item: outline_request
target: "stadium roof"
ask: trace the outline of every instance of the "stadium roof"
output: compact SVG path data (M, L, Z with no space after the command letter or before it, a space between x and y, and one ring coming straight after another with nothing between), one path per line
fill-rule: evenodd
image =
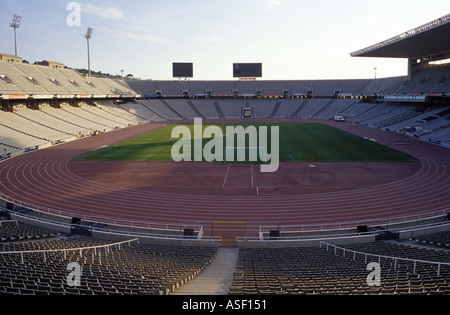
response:
M450 52L450 24L450 13L438 19L379 43L352 53L351 56L356 57L376 57L399 58L421 58L434 56Z

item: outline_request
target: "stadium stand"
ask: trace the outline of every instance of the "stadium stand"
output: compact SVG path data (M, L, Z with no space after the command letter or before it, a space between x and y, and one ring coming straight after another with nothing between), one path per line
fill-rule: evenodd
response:
M167 119L159 115L154 111L150 109L141 101L136 101L134 102L130 102L122 104L119 105L119 108L123 109L132 114L138 117L144 121L151 121L149 122L158 121L163 121L167 120Z
M12 242L16 242L26 240L35 240L54 237L59 234L50 230L37 227L20 223L14 220L0 220L0 243Z
M201 114L204 117L208 119L216 119L220 118L220 115L215 106L213 100L205 99L197 99L199 100L192 101L192 103L195 107Z
M73 69L57 68L39 65L33 65L22 63L12 63L0 60L0 83L5 90L1 90L2 94L13 92L17 94L23 93L37 95L79 95L108 95L112 94L125 95L131 95L135 96L137 94L128 86L109 78L84 77Z
M441 266L438 276L438 269L425 263L415 263L411 261L397 261L387 258L378 258L377 255L399 258L411 258L419 260L449 263L450 259L448 252L437 251L382 241L374 243L344 246L349 251L344 256L342 250L335 250L326 246L309 248L253 249L246 248L240 250L239 259L232 284L229 291L229 295L376 295L380 294L395 295L449 295L450 287L448 282L450 275L450 266ZM370 257L369 261L380 261L382 286L371 287L367 285L367 262L364 253L375 255ZM358 257L353 256L352 250L357 252Z
M111 101L100 101L96 103L97 107L93 109L99 109L107 113L106 115L113 118L110 119L118 120L123 122L123 124L134 125L150 121L148 119L144 119L132 113L128 113L115 103ZM98 113L101 117L104 113Z
M450 232L441 232L423 236L415 237L413 239L420 243L434 247L443 248L441 247L449 249L450 247Z
M26 101L21 102L22 106L13 106L14 115L3 111L0 118L2 127L10 129L3 137L2 143L7 146L25 148L46 143L53 143L76 136L85 135L94 130L107 131L135 124L156 121L192 119L196 117L205 118L240 118L243 107L252 107L256 118L332 119L338 115L344 116L347 120L370 126L403 132L414 129L410 135L425 141L437 143L443 145L449 145L448 126L448 115L433 114L445 111L441 104L419 103L368 102L361 96L377 86L384 89L386 82L398 82L398 79L378 79L359 83L344 81L325 81L308 83L312 90L330 91L331 86L342 87L347 84L358 97L351 97L301 98L294 97L286 98L252 98L248 99L228 97L211 99L205 98L145 99L137 99L117 104L112 101L107 102L108 106L100 105L102 101L97 101L92 104L78 101L77 107L72 105L71 101L55 106L40 102L38 110L31 110ZM89 90L90 85L85 82L82 92L118 92L127 93L135 89L146 95L152 94L156 91L144 90L152 84L164 87L173 94L174 88L169 86L168 82L151 82L131 81L127 83L133 88L128 88L112 80L92 78L102 90ZM53 93L61 92L62 87L52 89L50 79L44 80L44 75L38 77L37 70L45 66L24 65L23 70L35 74L34 78L38 78L37 82L47 82L45 86L46 92ZM60 70L52 69L47 72L56 71L70 73L69 77L75 82L75 76L80 76L67 69ZM218 85L225 86L224 82L197 82L197 86ZM80 83L77 87L64 89L65 94L81 92ZM21 92L33 90L28 83L22 81ZM306 84L298 82L284 82L277 87L290 85ZM427 113L434 118L431 122L422 118ZM17 137L25 137L34 139L14 141ZM8 77L14 77L10 72L15 72L14 68L10 67ZM234 86L241 90L240 82L233 82ZM1 92L6 95L11 88L6 88ZM24 128L13 128L19 124ZM39 86L39 93L44 93ZM108 82L108 87L102 82ZM425 105L430 107L424 110ZM44 119L43 113L47 114ZM58 77L62 83L62 78Z
M0 295L160 295L165 295L192 279L209 263L218 249L212 248L177 246L162 246L137 244L133 242L112 246L110 241L93 239L58 237L44 242L32 241L16 243L0 243ZM69 264L75 262L84 265L79 286L67 286L68 273L67 269Z

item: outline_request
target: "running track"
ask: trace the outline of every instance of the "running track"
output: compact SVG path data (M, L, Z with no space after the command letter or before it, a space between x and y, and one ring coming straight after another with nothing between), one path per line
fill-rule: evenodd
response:
M118 223L135 222L150 224L155 227L180 227L180 222L191 221L211 222L216 221L239 222L247 222L256 226L266 221L268 225L277 222L287 230L307 226L314 229L322 225L334 227L340 224L352 226L362 222L378 224L383 221L422 214L443 212L450 208L450 150L422 142L412 140L411 145L395 146L395 140L411 140L400 135L345 123L335 126L365 137L374 138L379 142L414 156L421 161L421 165L414 174L396 181L374 186L341 191L298 195L228 196L184 194L176 191L171 192L144 191L136 189L119 187L83 178L71 171L70 162L72 158L89 151L142 133L159 127L164 124L147 124L120 130L97 137L92 137L23 155L0 164L0 192L3 197L47 211L94 220L98 219L107 222L111 220Z

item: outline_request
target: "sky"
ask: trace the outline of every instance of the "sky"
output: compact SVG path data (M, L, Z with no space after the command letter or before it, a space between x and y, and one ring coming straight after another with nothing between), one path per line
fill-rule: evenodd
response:
M172 80L172 62L192 62L194 66L194 80L233 80L233 63L263 63L263 80L365 79L374 77L377 67L377 77L403 76L407 74L407 63L405 59L361 58L350 57L350 53L380 42L450 13L450 0L430 0L426 2L414 0L317 0L313 1L297 0L163 0L84 0L77 2L65 0L0 0L0 52L14 54L14 33L10 25L14 14L22 16L21 26L17 31L18 55L30 62L48 60L61 62L72 68L87 68L87 42L84 37L88 27L93 27L93 34L90 44L92 70L113 74L130 74L140 79Z

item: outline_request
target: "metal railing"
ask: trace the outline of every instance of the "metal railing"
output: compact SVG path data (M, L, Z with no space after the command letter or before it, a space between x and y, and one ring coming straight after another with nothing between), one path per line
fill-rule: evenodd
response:
M301 225L278 225L280 232L290 233L303 232L319 232L335 230L352 229L362 225L375 226L384 226L388 228L393 225L398 224L405 224L412 223L428 219L436 218L447 215L450 211L450 209L448 208L443 210L426 212L395 217L385 218L381 217L377 219L362 221L352 221L332 223ZM275 228L275 225L260 225L260 232L265 232Z
M83 254L83 251L91 250L93 249L95 254L97 254L97 250L102 249L106 249L106 252L109 253L112 247L118 247L120 251L123 244L128 244L129 248L132 242L137 242L139 245L139 239L137 238L135 239L129 240L111 244L102 245L86 247L78 248L60 249L46 250L24 251L14 251L0 252L0 255L14 255L20 254L21 258L21 264L24 264L24 254L30 254L39 253L43 254L44 262L46 262L47 254L52 253L64 253L64 259L67 259L67 252L74 252L79 251L81 258Z
M174 229L178 229L180 225L173 223L174 224L160 223L152 223L134 220L119 219L111 218L104 216L100 217L91 215L83 215L76 212L70 212L53 209L46 207L44 207L30 203L17 200L6 195L0 192L0 200L3 200L4 202L14 204L15 206L30 210L40 214L51 215L56 216L63 219L68 219L70 220L75 217L92 223L99 224L108 224L113 225L119 227L132 227L137 228L158 229L165 230Z
M441 273L441 266L449 266L450 268L450 263L437 262L420 260L411 259L396 257L367 253L348 249L331 244L320 241L320 248L322 248L325 244L327 252L330 247L334 248L334 254L337 255L337 249L342 250L343 254L343 257L346 257L346 254L351 253L353 261L356 261L356 254L364 256L364 261L367 265L369 257L374 257L378 259L378 263L381 263L381 259L389 259L394 261L394 270L397 270L398 262L400 261L413 263L413 273L416 273L417 269L417 264L419 263L424 264L437 265L437 276L439 277Z
M123 226L117 225L111 228L99 226L91 226L92 222L87 222L87 225L79 225L66 222L67 223L62 222L56 218L52 219L49 217L40 217L35 215L31 215L23 213L15 213L15 216L25 220L27 224L38 226L51 226L51 230L59 231L69 229L76 227L83 227L95 233L107 236L115 236L135 238L161 240L182 240L199 241L220 242L222 241L220 237L215 237L205 236L204 226L194 226L197 235L189 236L184 235L183 228L192 227L192 226L184 224L180 224L178 229L168 227L155 229L155 228L148 229L144 228L140 228L133 230L128 230L129 226ZM20 223L16 220L7 221L2 219L0 222L0 228L2 223L13 222ZM0 207L0 211L12 212L10 210Z

